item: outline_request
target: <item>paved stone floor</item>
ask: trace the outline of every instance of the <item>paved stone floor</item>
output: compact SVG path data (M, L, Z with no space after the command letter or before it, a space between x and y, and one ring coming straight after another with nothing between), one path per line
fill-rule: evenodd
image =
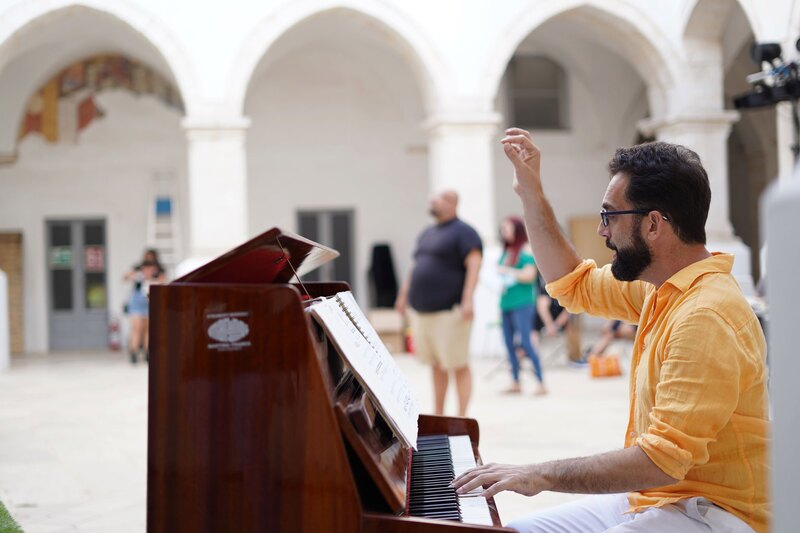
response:
M141 532L145 530L146 503L146 465L147 373L145 365L131 366L120 353L29 355L13 359L11 370L0 375L0 498L26 533L97 532ZM499 393L508 385L508 372L501 359L476 359L473 364L475 393L470 415L478 419L481 430L481 453L486 462L523 463L590 454L621 447L627 414L627 382L626 378L590 379L586 369L573 369L553 361L545 368L550 394L544 397L532 397L533 379L529 369L524 376L522 396L506 396ZM531 498L505 493L496 497L502 520L506 521L543 507L570 500L576 496L548 493ZM397 360L417 389L423 409L431 409L430 371L408 355L400 355ZM448 399L448 410L455 412L453 397Z

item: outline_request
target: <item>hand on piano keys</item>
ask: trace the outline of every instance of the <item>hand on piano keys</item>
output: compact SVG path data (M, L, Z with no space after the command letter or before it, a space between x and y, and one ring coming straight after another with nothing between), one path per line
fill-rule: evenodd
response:
M480 489L466 494L456 494L451 482L476 465L469 435L450 436L442 435L418 437L418 450L412 453L410 486L407 492L409 515L431 518L449 519L471 524L492 525L492 520L487 502Z
M453 481L452 486L458 495L466 495L479 494L485 498L490 498L500 492L508 490L527 496L533 496L548 489L542 477L533 472L534 465L518 465L496 464L491 463L467 470Z

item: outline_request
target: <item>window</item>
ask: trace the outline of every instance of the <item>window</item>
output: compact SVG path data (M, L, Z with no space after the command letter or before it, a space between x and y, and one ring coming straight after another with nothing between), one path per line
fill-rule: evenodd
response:
M527 129L568 129L566 76L564 71L558 64L543 56L517 55L508 63L507 76L510 124Z
M54 311L71 311L73 307L73 255L72 230L69 223L54 223L49 226L50 240L50 248L49 257L51 276L52 304Z

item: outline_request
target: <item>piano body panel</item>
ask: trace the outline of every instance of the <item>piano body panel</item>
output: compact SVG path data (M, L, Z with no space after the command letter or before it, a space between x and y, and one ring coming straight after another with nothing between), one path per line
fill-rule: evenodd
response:
M373 433L360 431L363 426L358 423L354 423L351 417L353 413L349 413L338 403L335 409L342 432L380 492L389 508L396 513L401 513L405 508L406 479L405 470L408 459L408 453L396 438L390 443L380 443Z
M480 434L478 422L474 419L465 417L456 417L437 415L424 415L420 414L418 422L418 429L419 435L434 435L438 434L453 435L469 435L473 446L478 446Z
M403 517L383 515L374 513L364 513L362 519L360 533L439 533L443 531L457 533L483 532L504 533L517 533L515 530L498 525L490 526L462 523L452 521L403 516Z
M296 276L301 276L330 261L339 256L339 252L295 234L274 227L177 279L178 283L196 282L209 283L231 283L246 284L287 283Z
M358 530L361 508L329 394L298 291L290 285L263 285L197 284L187 283L153 287L151 294L151 345L148 434L148 532L313 531L353 532ZM218 342L209 336L209 328L219 319L239 320L247 325L247 335L233 342Z

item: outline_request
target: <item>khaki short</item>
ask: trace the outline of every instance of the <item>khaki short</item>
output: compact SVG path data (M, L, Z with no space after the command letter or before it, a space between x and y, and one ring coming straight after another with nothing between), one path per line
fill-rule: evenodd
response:
M463 320L460 306L456 306L452 309L444 311L420 313L412 311L410 315L412 331L415 345L415 354L420 361L432 365L436 364L448 370L457 369L467 365L469 356L469 347L472 322Z

